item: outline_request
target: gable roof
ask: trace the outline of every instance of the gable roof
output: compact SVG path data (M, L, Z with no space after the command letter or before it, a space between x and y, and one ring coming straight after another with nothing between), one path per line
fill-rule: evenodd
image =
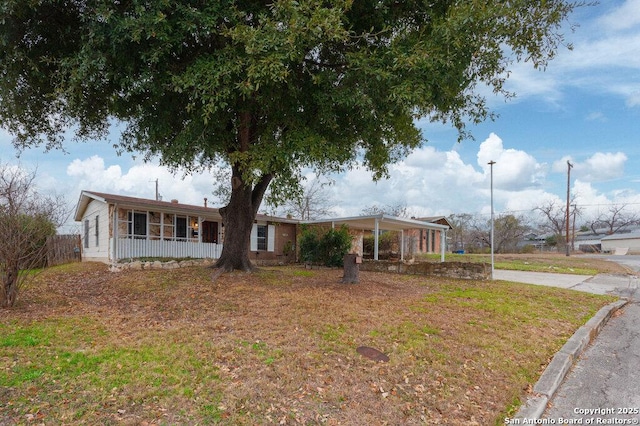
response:
M176 201L163 201L111 194L92 191L82 190L76 207L74 219L80 222L90 202L94 200L109 204L116 204L120 206L135 209L153 210L167 212L177 212L202 216L213 217L220 221L219 207L206 207L180 203ZM283 218L259 214L256 216L256 220L286 223L296 223L299 221Z
M79 222L82 218L86 209L90 202L94 200L109 204L115 204L126 207L163 211L177 211L209 216L219 216L218 208L191 205L165 201L155 200L126 196L90 191L82 190L75 212L75 220Z
M430 217L413 218L416 220L439 224L443 225L448 226L449 230L454 228L445 216L432 216Z

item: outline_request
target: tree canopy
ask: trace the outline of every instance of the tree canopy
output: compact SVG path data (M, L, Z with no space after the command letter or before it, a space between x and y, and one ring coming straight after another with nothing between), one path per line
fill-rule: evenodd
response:
M561 25L577 3L558 0L535 1L447 0L426 1L276 0L269 2L250 0L120 0L1 0L0 13L0 124L14 134L17 148L38 145L56 149L64 144L63 136L70 128L77 139L88 140L105 137L113 120L126 124L118 146L122 149L160 157L164 164L194 170L225 161L232 169L230 202L221 212L228 227L219 267L251 269L246 255L250 229L266 189L275 178L272 193L285 192L299 181L301 167L311 167L319 172L342 171L361 160L377 180L387 174L387 165L400 159L424 141L414 121L419 118L450 122L465 136L465 122L480 122L491 115L478 88L488 85L493 91L509 96L502 87L513 60L529 60L537 67L545 67L563 41Z

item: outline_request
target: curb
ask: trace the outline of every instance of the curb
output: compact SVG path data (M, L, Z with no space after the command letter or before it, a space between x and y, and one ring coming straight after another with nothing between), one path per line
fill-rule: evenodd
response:
M575 333L555 355L533 388L534 395L528 398L513 418L520 420L538 420L543 415L548 403L553 397L574 363L596 337L612 315L630 301L622 299L602 308L584 325L578 329Z

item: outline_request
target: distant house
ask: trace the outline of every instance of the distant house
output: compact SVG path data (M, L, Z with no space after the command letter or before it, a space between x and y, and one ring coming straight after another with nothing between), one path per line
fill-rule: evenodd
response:
M602 252L623 254L630 253L640 253L640 231L635 232L617 233L601 238L601 244Z
M168 202L87 191L82 191L75 212L75 220L82 223L83 259L88 260L115 262L124 259L149 257L154 258L218 258L222 250L224 239L224 224L217 208L182 204L175 200ZM262 261L294 260L292 249L295 245L296 239L297 221L258 214L251 233L250 256L253 260Z

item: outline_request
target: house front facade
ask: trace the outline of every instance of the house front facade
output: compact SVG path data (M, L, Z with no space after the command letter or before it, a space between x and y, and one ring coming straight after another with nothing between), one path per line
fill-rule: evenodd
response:
M640 254L640 234L639 230L634 232L618 233L609 235L601 239L601 248L603 253L624 254Z
M145 258L206 258L217 259L221 255L224 238L224 224L217 208L182 204L175 200L169 202L88 191L82 191L75 211L75 220L81 222L82 229L83 259L107 262L117 262L124 259ZM252 230L250 247L252 259L258 261L284 261L295 260L294 252L296 233L296 224L286 219L258 215Z

